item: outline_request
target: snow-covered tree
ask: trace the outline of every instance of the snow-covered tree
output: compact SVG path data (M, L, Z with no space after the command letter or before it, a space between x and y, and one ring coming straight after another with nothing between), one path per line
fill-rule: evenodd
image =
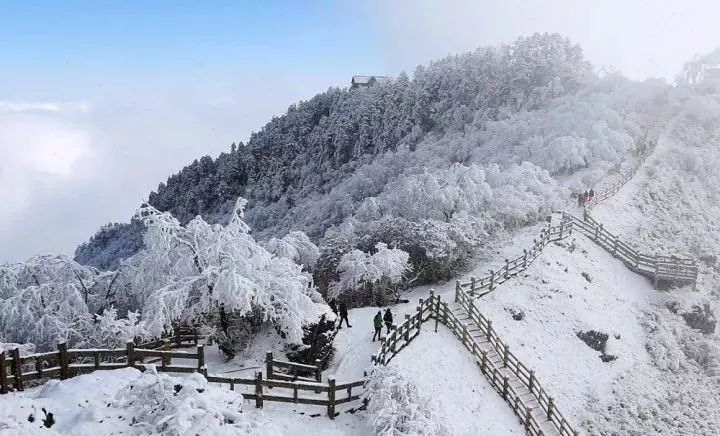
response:
M21 343L33 343L42 351L54 348L58 342L65 341L76 343L83 341L92 323L92 315L87 305L96 284L97 272L90 268L79 265L65 256L37 256L24 263L0 266L0 332L4 340Z
M289 233L281 239L271 238L265 245L266 249L273 255L289 259L307 270L312 270L320 256L320 252L317 246L310 240L306 234L300 231L294 231Z
M375 248L376 252L370 255L359 250L354 250L341 258L337 268L340 280L332 285L329 292L329 298L348 297L359 297L366 302L370 299L381 305L393 297L397 298L397 288L393 285L397 285L402 282L405 275L410 269L408 261L409 257L408 252L395 248L389 248L385 243L378 243Z
M245 200L239 198L228 225L210 225L199 216L183 227L172 215L149 206L142 207L137 214L147 228L145 239L146 250L138 254L132 261L133 289L141 293L138 298L143 308L143 321L150 334L159 335L175 322L196 322L208 314L220 312L240 316L258 314L262 320L274 324L292 344L301 342L303 325L316 321L327 308L311 285L311 276L301 270L300 266L285 258L274 256L254 240L242 218Z

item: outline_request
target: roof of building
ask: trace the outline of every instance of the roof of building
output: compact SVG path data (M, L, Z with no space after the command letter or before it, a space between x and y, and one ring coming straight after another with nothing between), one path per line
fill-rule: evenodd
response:
M389 80L389 77L385 76L359 76L357 75L352 77L352 83L359 84L369 84L372 79L376 79L374 80L379 81Z

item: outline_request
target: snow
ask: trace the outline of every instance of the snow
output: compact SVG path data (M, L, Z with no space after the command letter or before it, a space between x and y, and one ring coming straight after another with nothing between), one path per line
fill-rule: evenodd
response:
M137 370L127 368L108 371L101 371L62 381L52 380L42 386L8 394L0 402L0 436L36 435L159 434L142 426L131 424L138 419L138 412L118 400L118 395L144 375ZM215 426L210 433L202 432L200 434L241 434L269 436L303 436L310 434L321 436L341 435L356 436L371 434L363 417L357 414L341 413L334 421L325 417L323 408L266 402L264 409L256 409L253 403L246 401L242 404L242 414L237 400L238 395L227 389L209 385L204 392L197 395L205 397L205 407L221 407L228 404L234 405L239 417L235 427ZM49 429L44 427L42 422L43 416L42 407L52 413L56 423ZM193 420L193 414L188 413L180 419ZM30 414L36 418L33 422L27 421ZM188 376L181 377L187 382Z

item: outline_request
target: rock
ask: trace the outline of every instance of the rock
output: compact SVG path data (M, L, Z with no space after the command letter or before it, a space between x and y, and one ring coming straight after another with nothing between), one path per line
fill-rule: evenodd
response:
M605 352L607 342L609 335L605 333L599 332L594 330L590 330L586 332L581 331L576 333L577 336L591 348L604 354Z
M686 312L681 314L687 325L694 329L699 330L703 333L708 334L714 333L717 321L708 303L705 303L702 308L698 305L694 305L691 312Z

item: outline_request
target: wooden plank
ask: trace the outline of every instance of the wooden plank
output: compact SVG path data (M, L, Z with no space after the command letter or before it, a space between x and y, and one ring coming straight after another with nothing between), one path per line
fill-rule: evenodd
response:
M313 365L309 365L292 362L273 360L273 364L278 367L283 368L296 368L308 370L313 371L317 370L317 367Z

